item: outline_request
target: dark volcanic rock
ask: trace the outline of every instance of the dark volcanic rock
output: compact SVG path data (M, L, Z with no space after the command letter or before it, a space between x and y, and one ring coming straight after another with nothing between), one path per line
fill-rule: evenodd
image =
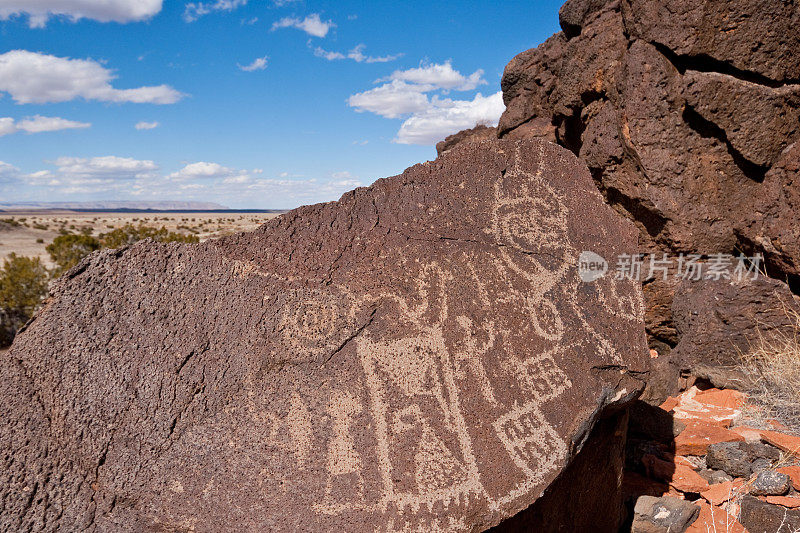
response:
M797 3L766 0L568 0L560 10L561 31L536 48L522 53L508 63L501 83L507 108L497 128L501 138L541 137L544 123L551 125L558 142L584 159L608 202L640 227L643 250L671 252L730 253L742 249L767 255L769 275L800 283L800 214L797 181L800 148L790 148L800 137L800 34L800 8Z
M459 144L466 142L473 142L485 140L495 139L497 130L493 127L489 127L485 125L478 125L471 129L464 130L448 136L442 141L436 144L437 155L441 155Z
M769 467L780 459L780 453L778 449L769 445L758 442L722 442L709 445L706 459L707 467L714 469L721 470L734 477L741 478L747 478L753 473L758 473L754 467L756 461L763 460Z
M691 64L698 70L719 69L768 84L800 82L800 58L796 53L800 45L800 34L796 31L800 21L800 10L795 2L777 2L770 0L713 0L622 0L626 29L637 38L663 47Z
M800 294L800 75L800 33L796 30L800 15L798 3L763 0L567 0L559 14L562 30L536 48L520 53L508 63L501 82L506 110L497 125L500 138L553 138L585 161L606 201L640 228L640 252L662 254L763 254L766 275L787 284L795 294ZM657 404L682 386L681 371L697 372L701 363L721 383L739 379L713 370L724 359L731 360L744 341L743 324L755 315L774 315L773 299L761 303L752 301L753 288L740 297L708 302L706 307L732 319L735 325L704 315L713 331L707 336L701 326L687 335L673 313L694 306L697 301L679 301L690 294L675 295L679 283L674 279L645 284L646 322L651 347L659 352L644 399ZM785 317L758 325L769 330L785 325ZM745 334L753 331L753 323L744 326ZM707 296L719 289L703 289Z
M657 347L660 355L653 362L651 376L643 400L659 405L667 396L678 393L681 373L688 373L703 378L719 387L745 389L751 384L740 368L739 354L747 352L764 340L771 342L791 337L796 326L794 316L800 312L800 304L785 283L761 275L757 279L729 280L700 279L696 280L670 278L664 281L660 279L643 285L647 308L645 316L651 344Z
M637 374L648 365L639 284L606 276L587 284L578 277L577 256L586 249L607 257L636 251L636 229L604 205L586 169L569 152L547 142L493 141L455 147L440 159L343 195L341 201L296 209L249 233L196 245L143 243L91 256L57 282L47 303L0 361L0 458L0 530L190 531L483 530L527 508L593 448L620 454L590 464L618 486L621 475L621 444L584 447L597 420L620 420L615 412L642 390ZM594 492L585 477L587 498L594 494L612 526L619 495L613 488ZM544 519L570 530L575 509L563 506L549 510ZM624 435L616 421L601 433Z
M784 507L767 503L749 495L745 495L742 500L740 520L750 533L793 533L800 529L800 509L789 510Z
M657 498L645 495L638 498L634 510L635 514L631 530L632 533L672 533L685 531L697 518L700 512L700 507L691 502L672 497L665 497Z
M748 477L751 473L751 462L754 458L748 452L744 442L723 442L709 445L706 460L707 466L712 469L721 470L733 477L738 478L743 478Z
M788 475L775 471L766 470L759 473L749 489L749 493L756 496L761 495L783 495L787 493L791 487L791 481Z
M719 365L735 365L738 353L749 350L758 344L760 337L771 340L790 335L796 325L793 319L794 313L800 312L800 307L784 283L761 276L757 279L744 282L721 280L682 281L676 290L672 308L674 322L681 338L671 354L686 370L702 362Z
M533 505L492 529L488 533L518 533L522 531L534 531L538 533L563 533L569 531L618 531L622 519L621 488L624 450L626 441L627 417L623 410L598 422L579 454Z

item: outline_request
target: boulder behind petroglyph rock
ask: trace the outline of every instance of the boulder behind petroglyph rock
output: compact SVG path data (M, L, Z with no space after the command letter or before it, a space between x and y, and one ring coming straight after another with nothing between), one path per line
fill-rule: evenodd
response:
M452 148L444 157L344 195L340 201L300 208L267 223L256 231L196 245L143 243L94 255L60 279L46 305L0 362L0 444L2 448L0 529L235 531L482 530L530 506L569 464L600 415L630 400L642 386L636 375L648 363L639 284L606 276L589 283L580 282L576 258L586 249L609 259L636 251L636 229L603 204L586 168L565 149L543 142L489 141Z
M798 53L800 12L796 3L761 0L568 0L561 9L560 20L563 29L536 48L521 53L508 63L501 83L506 109L498 124L500 137L521 138L545 136L547 130L529 125L548 124L555 132L555 139L586 162L608 202L640 227L642 248L653 252L728 253L738 250L765 254L768 274L781 279L800 280L800 251L798 247L797 164L800 147L800 57Z

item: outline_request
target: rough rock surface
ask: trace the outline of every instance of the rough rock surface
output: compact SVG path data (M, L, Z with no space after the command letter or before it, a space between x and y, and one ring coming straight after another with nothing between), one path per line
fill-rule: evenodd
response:
M436 145L437 154L440 155L458 145L465 142L473 142L493 139L497 137L497 132L496 128L483 125L477 125L474 128L460 131L447 137L442 141L438 142Z
M507 64L501 84L507 108L497 127L501 138L545 138L555 140L584 159L607 202L639 227L642 253L764 254L767 274L800 293L800 63L798 58L800 9L795 2L775 2L768 0L568 0L559 11L562 30L537 48L520 53ZM680 333L671 315L676 280L645 285L647 326L651 346L665 356L679 342ZM671 382L666 391L647 391L654 403L677 391L674 378L679 370L695 370L696 360L707 358L703 351L684 352L675 360L664 358L654 362L655 387ZM721 351L708 342L712 360Z
M630 401L642 388L638 376L648 362L639 284L607 276L586 284L578 277L577 256L583 249L609 256L636 251L636 229L604 204L585 167L566 150L546 142L493 141L453 148L441 158L344 195L340 201L296 209L253 232L197 245L145 243L92 255L58 281L49 300L0 361L0 500L0 530L190 531L483 530L529 507L580 455L595 423ZM545 520L569 528L568 517L550 513ZM621 468L622 457L604 461Z
M634 508L634 518L631 530L632 533L672 533L685 531L698 517L700 508L693 503L672 497L664 497L658 498L645 495L639 497Z
M775 471L763 471L757 475L750 489L749 493L756 496L763 495L783 495L787 493L791 487L791 481L788 475Z
M769 466L776 462L780 459L780 453L777 448L758 442L728 442L709 445L706 460L707 466L712 469L721 470L735 478L747 478L755 472L753 468L755 461L761 459L766 460Z
M791 147L800 137L800 80L796 50L800 40L793 26L800 18L800 9L792 3L740 0L732 2L691 0L570 0L561 8L562 31L537 48L521 53L507 65L501 84L507 109L499 123L499 136L513 135L513 131L534 120L551 122L558 141L586 161L609 203L636 222L642 230L642 244L649 250L720 253L751 247L768 255L770 267L777 276L800 275L797 239L800 211L783 208L798 193L781 191L778 182L796 179L799 147ZM766 212L772 215L767 225L758 222Z
M793 533L800 528L800 509L788 510L781 506L764 502L753 496L745 495L741 503L741 522L750 533Z
M657 404L678 392L681 372L687 370L719 387L745 389L750 384L739 368L738 354L748 352L763 339L770 342L792 337L796 326L795 316L800 312L800 304L785 283L762 276L752 280L685 280L670 278L666 281L658 280L644 285L645 300L649 304L645 315L651 345L655 344L660 355L653 361L651 376L644 399Z

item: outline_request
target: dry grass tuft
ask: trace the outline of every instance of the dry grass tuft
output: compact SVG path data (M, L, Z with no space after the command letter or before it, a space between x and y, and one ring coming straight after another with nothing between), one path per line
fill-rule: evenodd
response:
M777 420L794 432L800 433L800 313L786 306L785 311L793 327L773 330L767 335L761 334L749 352L740 354L742 372L747 378L749 399L758 409L745 413L749 418Z

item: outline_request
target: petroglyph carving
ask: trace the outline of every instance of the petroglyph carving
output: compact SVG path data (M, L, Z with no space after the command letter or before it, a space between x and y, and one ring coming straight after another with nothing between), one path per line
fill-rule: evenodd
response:
M46 445L24 448L9 469L10 489L28 484L54 500L20 497L0 511L8 524L44 524L51 509L63 509L63 529L76 530L88 522L105 531L129 523L145 529L180 529L195 522L215 530L348 531L482 531L526 508L568 464L571 439L593 424L610 403L634 394L637 373L648 361L636 284L605 277L586 284L578 276L576 251L589 247L604 256L635 251L637 231L602 203L587 171L566 151L552 144L498 140L455 149L439 160L344 195L340 201L304 207L255 231L191 246L141 242L121 252L96 255L59 282L51 300L17 338L2 366L11 431L0 436L11 450L29 433ZM75 437L56 444L46 440L51 425ZM618 363L630 369L626 375L591 368ZM113 496L124 493L136 499L136 505L113 505ZM174 354L196 354L176 374ZM99 490L84 491L87 463ZM169 490L178 479L183 490Z
M328 444L327 461L328 480L326 484L325 500L329 506L336 495L334 486L337 480L341 480L343 476L351 478L337 488L339 497L346 495L348 500L352 500L350 491L344 490L352 487L354 483L359 500L363 500L364 490L364 480L362 474L362 459L355 447L354 440L350 432L354 416L360 413L363 409L360 403L354 395L347 391L333 393L328 406L328 413L333 421L332 436Z
M308 456L312 446L313 434L311 418L311 414L302 398L296 392L291 396L290 405L287 417L287 424L289 436L291 440L297 463L299 469L305 468Z
M532 172L521 169L519 153L514 164L495 185L492 229L497 245L480 251L469 250L423 265L409 265L411 291L405 292L353 295L345 286L331 285L324 291L306 292L304 303L279 321L284 335L296 350L314 353L334 349L335 331L370 307L405 333L398 338L374 338L368 328L354 338L355 351L363 372L365 406L360 403L361 392L333 392L327 409L332 421L327 441L327 480L323 497L313 507L320 513L332 515L356 511L378 512L401 521L435 506L465 505L472 497L481 497L492 509L518 498L538 484L566 456L567 448L540 408L568 391L573 384L556 362L557 356L577 347L564 345L566 322L584 328L599 353L619 359L610 343L593 328L576 302L573 289L579 281L574 263L578 255L568 236L566 203L541 176L541 168ZM506 454L519 473L504 489L487 490L473 441L481 434L481 453ZM512 351L506 346L521 333L510 329L495 315L498 304L503 311L527 317L526 327L539 338L533 353L527 343ZM370 454L357 448L351 433L353 420L366 407L374 425L375 451ZM494 415L480 428L476 420L466 423L461 397L464 393L473 407L479 402ZM465 277L472 292L469 296L481 312L469 315L451 310L451 299L459 300ZM616 304L616 315L637 319L640 308L611 291L601 296ZM497 393L510 387L522 390L530 401L520 404ZM368 470L379 475L380 491L367 493L364 483ZM490 375L485 366L488 357L498 361L502 374ZM483 279L492 278L492 295ZM489 434L496 436L495 445L486 440ZM337 483L351 491L336 490Z
M332 291L306 290L301 292L292 300L296 303L295 307L283 309L277 325L288 350L294 360L318 360L323 359L338 348L343 340L357 328L355 317L357 308L351 294L346 290Z

